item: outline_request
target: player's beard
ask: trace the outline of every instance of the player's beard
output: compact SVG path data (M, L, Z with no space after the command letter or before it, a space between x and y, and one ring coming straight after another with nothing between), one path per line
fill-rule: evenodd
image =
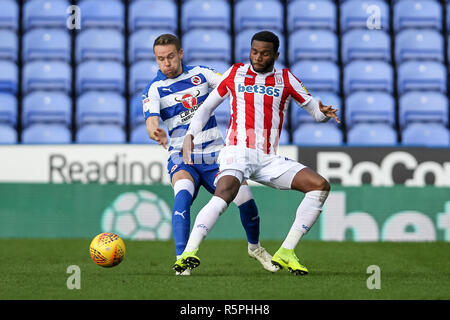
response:
M261 73L266 73L272 71L274 66L275 60L276 59L271 59L261 66L260 67L256 67L254 62L252 60L251 63L252 67L254 71Z

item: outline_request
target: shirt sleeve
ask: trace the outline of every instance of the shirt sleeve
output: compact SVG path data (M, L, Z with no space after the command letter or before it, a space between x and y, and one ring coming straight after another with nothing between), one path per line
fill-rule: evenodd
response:
M152 116L160 116L160 99L159 94L155 85L151 85L145 89L142 95L143 112L145 121L146 120Z
M291 70L287 70L287 76L289 84L289 88L291 97L301 106L305 105L306 104L312 99L311 95L310 95L302 82L289 71Z
M204 75L208 83L209 87L213 89L217 87L221 81L222 79L222 75L218 72L215 70L211 68L202 66L202 72Z
M230 91L229 84L234 82L234 77L236 73L238 68L243 65L241 62L240 64L236 64L231 67L223 74L220 82L216 89L220 97L224 99L230 95Z

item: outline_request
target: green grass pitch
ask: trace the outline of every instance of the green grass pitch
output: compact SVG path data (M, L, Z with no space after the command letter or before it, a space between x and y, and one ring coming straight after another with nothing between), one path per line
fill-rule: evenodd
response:
M441 242L427 243L372 243L301 241L296 251L302 263L310 269L310 275L296 277L285 270L272 274L262 269L258 262L248 257L246 241L233 240L205 240L198 253L202 264L188 277L175 276L171 268L174 261L174 247L172 241L126 241L127 253L123 263L113 268L103 268L96 265L90 260L88 250L90 239L28 239L0 239L2 258L0 266L1 282L0 299L81 299L86 300L99 299L194 300L243 300L366 299L450 299L450 243ZM81 270L81 289L67 289L67 267L76 264ZM379 265L381 272L380 289L367 289L367 279L372 275L366 272L370 265ZM281 243L280 241L261 241L272 255Z

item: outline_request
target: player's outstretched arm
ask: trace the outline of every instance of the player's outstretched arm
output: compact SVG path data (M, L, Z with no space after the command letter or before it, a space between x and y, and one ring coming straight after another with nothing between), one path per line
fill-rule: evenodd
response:
M152 116L146 119L146 126L148 134L151 139L156 141L166 149L167 147L168 138L166 133L165 130L159 127L159 117L157 116Z
M328 118L333 118L338 123L340 123L340 120L337 114L338 109L332 108L332 106L324 106L320 100L318 102L320 111Z

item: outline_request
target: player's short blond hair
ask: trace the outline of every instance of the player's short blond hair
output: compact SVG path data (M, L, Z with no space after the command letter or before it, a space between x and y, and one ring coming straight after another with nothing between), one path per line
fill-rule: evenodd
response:
M171 45L171 44L175 45L177 51L179 51L181 48L181 43L178 37L172 34L162 34L156 38L153 45L153 49L156 47L154 46L163 45Z

